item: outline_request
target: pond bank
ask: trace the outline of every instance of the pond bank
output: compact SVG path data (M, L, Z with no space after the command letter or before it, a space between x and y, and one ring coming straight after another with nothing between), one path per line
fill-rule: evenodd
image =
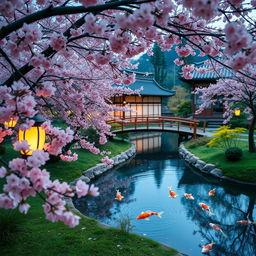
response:
M110 166L105 163L100 163L95 165L95 166L83 171L83 175L76 179L70 183L71 186L75 186L78 181L81 180L87 183L91 182L93 179L101 175L109 170L113 170L114 168L118 168L125 164L133 158L136 154L136 145L132 144L130 148L127 150L111 158L114 162L112 166ZM85 216L74 206L73 201L71 198L65 198L65 200L69 208L74 212L75 212L80 215ZM173 248L169 246L159 242L155 242L159 244L161 248L169 250L174 250ZM99 227L103 228L104 229L111 229L112 227L104 223L100 222L98 222ZM174 256L188 256L188 255L181 253L176 253L178 254L174 254Z
M223 175L223 171L215 166L215 165L211 163L207 163L203 161L198 157L194 154L189 151L184 145L182 142L179 147L179 155L188 163L203 173L204 173L219 179L221 181L225 181L242 185L250 186L251 187L256 188L256 182L249 182L236 179Z

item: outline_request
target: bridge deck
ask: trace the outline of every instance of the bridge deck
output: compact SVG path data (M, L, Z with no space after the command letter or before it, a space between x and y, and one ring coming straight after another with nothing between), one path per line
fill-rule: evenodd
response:
M191 135L195 138L197 136L201 136L208 135L208 132L205 131L205 124L203 128L198 128L198 121L189 119L173 117L163 117L148 117L128 119L124 120L125 121L118 122L114 120L111 120L107 123L112 124L112 132L115 133L129 132L140 131L158 131L175 132L187 134Z

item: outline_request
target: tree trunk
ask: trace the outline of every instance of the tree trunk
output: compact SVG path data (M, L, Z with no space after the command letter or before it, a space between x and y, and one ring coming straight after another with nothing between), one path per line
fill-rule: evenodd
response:
M254 139L254 130L256 122L256 118L255 115L251 121L249 128L248 141L249 148L249 152L256 152L256 149Z

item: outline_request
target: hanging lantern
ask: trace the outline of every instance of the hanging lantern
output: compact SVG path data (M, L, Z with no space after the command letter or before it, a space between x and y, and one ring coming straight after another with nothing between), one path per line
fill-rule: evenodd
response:
M241 112L240 109L235 109L234 112L235 116L240 116Z
M32 155L33 151L38 150L42 150L44 147L45 142L46 138L46 134L42 127L41 128L41 124L45 121L43 117L38 114L36 115L35 115L33 119L35 122L35 124L28 130L19 130L18 135L18 140L21 141L26 140L31 150L29 151L20 151L21 154L25 156L27 156Z
M123 104L123 105L127 105L125 104L127 103L124 99Z
M10 118L11 119L7 122L2 123L10 128L14 128L17 123L18 117L14 117Z

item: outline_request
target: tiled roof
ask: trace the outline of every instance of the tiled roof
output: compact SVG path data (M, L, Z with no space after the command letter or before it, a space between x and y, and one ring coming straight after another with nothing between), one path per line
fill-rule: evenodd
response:
M135 72L136 74L136 81L128 86L130 89L135 90L139 89L142 87L144 88L140 91L140 95L155 96L160 96L169 97L175 95L175 91L173 91L166 89L162 87L154 80L153 75L154 74L150 73Z
M234 73L229 69L224 67L215 71L207 72L202 74L198 72L195 71L195 70L191 72L193 76L193 78L188 80L216 80L220 78L230 78L234 76ZM197 68L203 68L207 69L212 67L203 63L198 63L194 65ZM182 73L180 73L181 79L185 79L186 78L182 77Z

